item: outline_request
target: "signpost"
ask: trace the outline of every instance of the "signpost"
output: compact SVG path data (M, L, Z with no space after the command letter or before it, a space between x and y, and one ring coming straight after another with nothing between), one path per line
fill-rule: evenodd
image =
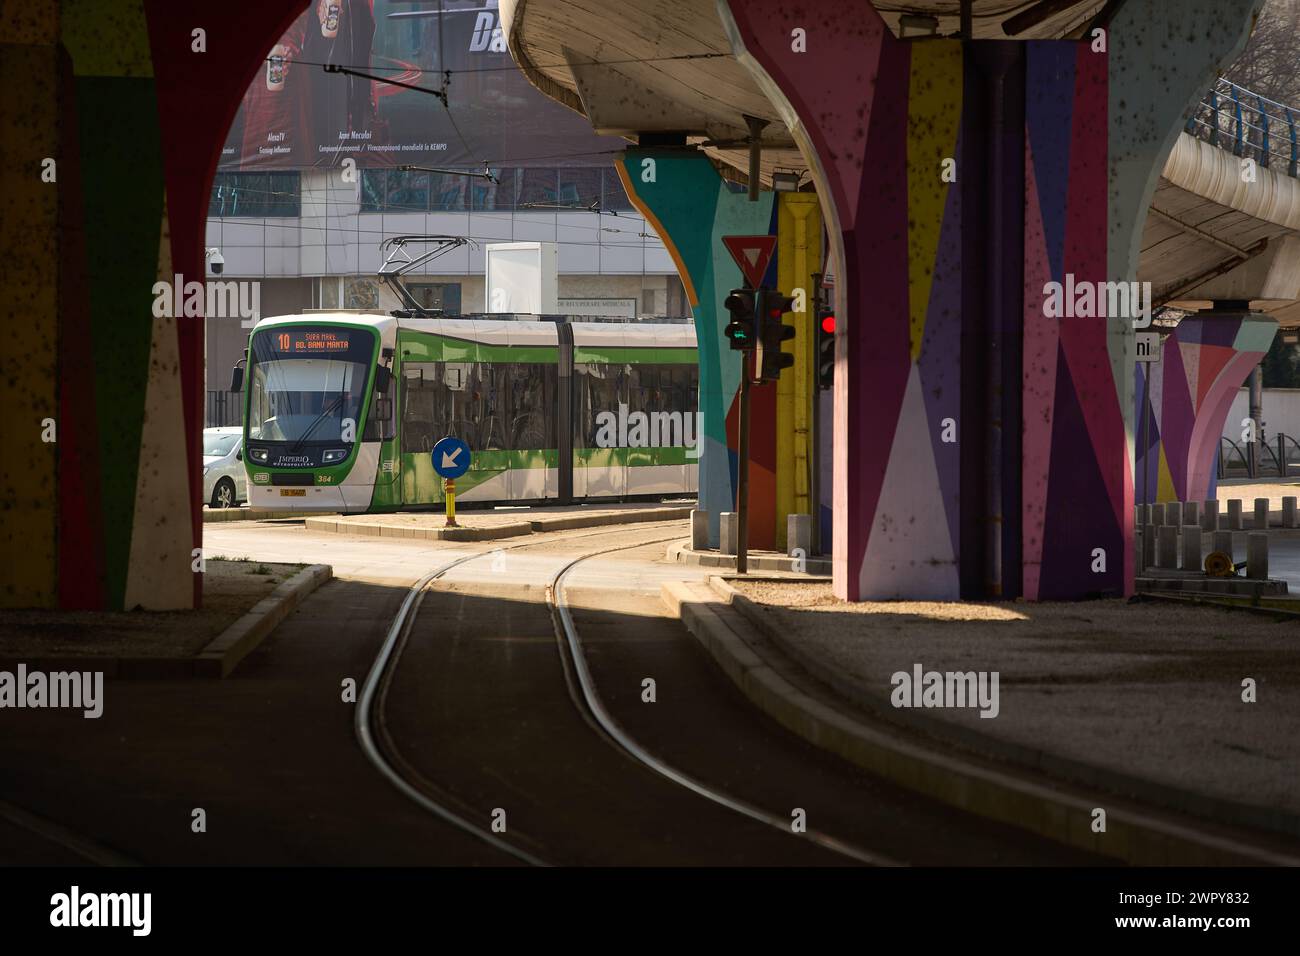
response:
M749 467L750 394L753 349L752 345L741 353L742 371L740 384L738 481L736 490L737 536L737 573L747 573L747 534ZM777 237L773 235L751 235L747 236L722 236L722 242L741 270L750 288L757 290L762 287L762 281L776 246ZM755 326L763 321L755 309Z
M432 463L436 473L444 479L444 487L446 506L446 527L456 527L455 510L455 479L462 476L469 470L472 454L467 443L460 439L452 437L444 437L435 444L431 452Z
M1139 424L1138 445L1143 449L1142 504L1149 510L1149 458L1150 450L1147 446L1148 418L1151 413L1150 402L1150 365L1160 361L1162 351L1161 335L1157 332L1137 332L1135 338L1135 362L1148 364L1148 368L1143 374L1142 418ZM1138 554L1139 571L1146 571L1145 559L1147 546L1144 540ZM1141 533L1144 539L1148 532L1155 533L1149 521L1144 521Z

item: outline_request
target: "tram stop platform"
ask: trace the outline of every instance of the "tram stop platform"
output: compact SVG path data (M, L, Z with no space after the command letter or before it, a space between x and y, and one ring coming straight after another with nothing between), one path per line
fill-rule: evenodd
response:
M437 511L307 517L304 524L309 531L399 538L466 542L501 539L537 533L638 523L686 520L694 506L694 502L629 502L594 505L544 506L504 506L487 509L468 509L462 505L457 511L455 527L447 527L444 513Z

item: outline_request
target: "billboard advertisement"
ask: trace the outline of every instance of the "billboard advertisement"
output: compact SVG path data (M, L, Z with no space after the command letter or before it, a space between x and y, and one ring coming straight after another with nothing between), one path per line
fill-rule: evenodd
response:
M443 167L604 165L626 144L621 138L596 136L585 119L547 98L530 85L508 53L495 0L314 0L273 47L250 85L228 135L218 168L224 171L336 167L349 157L360 167L389 167L408 164ZM412 90L410 86L446 93L446 107L438 95ZM327 72L326 64L354 72Z

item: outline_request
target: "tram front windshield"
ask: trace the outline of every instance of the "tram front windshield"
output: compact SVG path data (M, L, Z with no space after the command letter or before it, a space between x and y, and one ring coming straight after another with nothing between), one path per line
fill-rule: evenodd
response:
M299 443L354 441L361 431L360 415L372 368L375 338L371 329L282 325L254 333L251 349L251 393L247 434L258 441Z

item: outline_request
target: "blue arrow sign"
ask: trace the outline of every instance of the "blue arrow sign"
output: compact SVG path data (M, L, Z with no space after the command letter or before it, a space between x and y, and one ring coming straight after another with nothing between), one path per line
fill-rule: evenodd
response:
M437 474L443 478L452 479L459 478L469 470L471 461L471 452L467 443L455 437L444 437L435 444L431 452L432 464Z

